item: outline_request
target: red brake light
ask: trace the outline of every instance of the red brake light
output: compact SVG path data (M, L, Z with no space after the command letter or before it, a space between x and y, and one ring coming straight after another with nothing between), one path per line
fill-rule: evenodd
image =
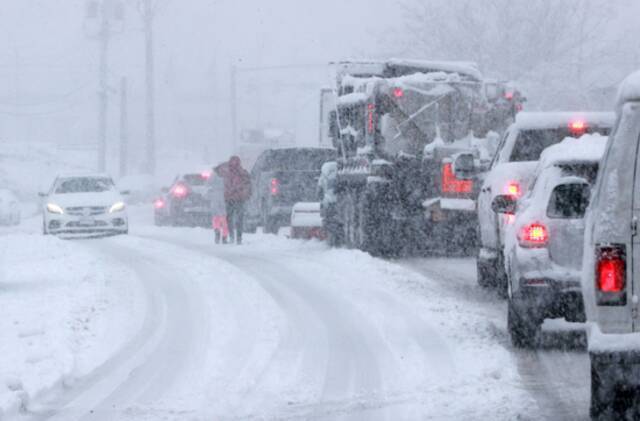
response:
M278 179L276 178L272 178L271 180L270 187L270 191L273 196L278 195L280 191L280 183Z
M442 165L442 182L441 189L442 193L464 194L468 194L473 192L473 180L458 180L453 171L452 163L447 162Z
M576 120L571 122L570 121L569 128L570 132L574 135L581 135L585 133L587 129L587 125L585 121L581 120Z
M508 100L512 100L514 97L514 93L512 91L508 91L504 93L504 98Z
M404 95L404 90L401 88L396 88L393 90L393 94L395 98L402 98Z
M212 175L212 172L210 171L203 171L200 175L202 176L200 177L206 180L210 179Z
M175 184L171 190L172 195L177 198L183 198L187 196L188 194L188 187L182 184Z
M505 194L512 196L516 198L520 198L522 194L521 187L519 183L515 181L513 181L508 183L505 190L506 190Z
M596 280L597 302L600 305L626 305L625 283L626 271L626 261L623 245L600 247L597 252L596 273Z
M545 225L538 223L533 223L523 227L520 232L519 239L518 237L520 246L527 248L537 248L546 247L549 239L548 231Z
M163 199L158 199L154 201L154 208L157 209L161 209L165 207L165 203Z

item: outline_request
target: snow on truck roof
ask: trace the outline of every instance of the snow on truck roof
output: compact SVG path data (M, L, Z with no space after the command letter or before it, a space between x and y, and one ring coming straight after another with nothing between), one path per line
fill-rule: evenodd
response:
M421 60L399 59L392 59L387 62L395 66L403 66L414 67L422 69L426 72L443 72L456 73L466 75L478 80L482 80L483 77L481 72L479 71L477 63L473 62L457 61L433 61Z
M562 163L579 162L599 162L604 153L607 143L608 137L597 134L587 134L577 138L567 137L561 142L545 149L542 153L540 159L540 166L544 168Z
M621 84L618 91L617 102L618 106L630 101L640 101L640 71L636 71L625 78Z
M615 114L611 112L522 112L517 115L515 124L518 129L540 129L562 127L567 127L572 121L584 121L587 125L591 125L609 127L613 126L615 119Z
M476 63L463 61L436 61L393 58L385 61L369 60L349 60L333 63L339 67L338 73L344 75L348 74L355 75L364 75L365 77L382 76L386 68L391 68L406 67L414 69L418 72L427 73L456 73L463 76L467 76L479 81L483 79L482 73L480 72Z

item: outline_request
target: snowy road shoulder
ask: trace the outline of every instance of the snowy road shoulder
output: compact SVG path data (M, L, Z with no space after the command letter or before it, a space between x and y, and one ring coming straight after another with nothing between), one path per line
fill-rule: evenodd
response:
M87 251L84 242L72 242L44 236L14 233L0 236L0 307L2 314L0 323L0 417L24 410L42 394L73 384L74 380L84 375L110 357L138 328L137 321L145 311L139 288L134 275L125 269Z
M137 230L136 234L183 245L248 268L258 282L293 294L296 303L301 300L310 316L307 326L319 325L321 330L306 333L324 336L330 358L325 360L318 354L316 363L325 370L326 381L330 383L335 363L349 368L342 373L342 389L335 383L338 394L327 394L320 389L313 393L313 378L307 380L308 393L270 398L271 412L258 412L255 416L304 417L352 419L347 414L362 416L369 414L371 419L382 419L387 416L413 417L435 419L533 419L540 408L522 385L515 360L489 321L478 317L478 311L456 297L439 291L439 283L395 263L373 258L366 254L351 250L332 250L317 242L292 241L281 237L259 235L248 236L243 247L214 245L209 231L194 229L157 229L150 227ZM337 351L342 361L330 360ZM292 320L288 332L298 328ZM345 388L347 383L361 388ZM344 348L335 349L337 340ZM271 384L265 390L278 386Z

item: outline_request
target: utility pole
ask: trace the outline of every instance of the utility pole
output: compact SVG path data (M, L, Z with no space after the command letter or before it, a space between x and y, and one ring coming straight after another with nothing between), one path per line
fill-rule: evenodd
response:
M103 0L101 7L101 20L99 36L100 47L99 78L99 98L98 127L99 127L97 152L98 158L97 167L99 172L106 172L106 153L107 131L108 92L107 80L108 74L108 56L110 36L110 0Z
M126 176L128 171L128 138L127 115L127 77L121 77L120 98L121 102L120 107L120 148L119 171L120 177Z
M124 6L121 0L86 0L86 17L90 33L86 34L93 39L97 39L99 46L98 93L98 120L97 149L97 170L103 173L106 169L107 153L108 95L109 95L108 78L108 60L110 39L113 31L119 26L115 24L124 22Z
M154 43L153 22L155 11L151 0L144 0L143 9L143 15L145 30L145 49L146 65L145 67L146 77L146 157L147 161L146 166L147 172L152 175L155 173L156 161L155 128L155 102L154 53Z

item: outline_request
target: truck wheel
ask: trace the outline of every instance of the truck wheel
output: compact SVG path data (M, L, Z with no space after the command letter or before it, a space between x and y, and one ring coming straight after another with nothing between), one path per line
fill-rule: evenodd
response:
M386 215L386 210L382 204L379 206L371 206L372 203L380 204L382 202L376 197L370 197L371 193L364 193L358 204L358 215L359 227L358 225L359 248L369 253L374 256L386 256L390 254L392 249L389 236L386 229L391 219L390 215Z
M279 225L277 219L274 217L269 215L266 207L263 207L262 212L263 232L271 234L277 234L279 230Z
M489 269L486 264L477 259L476 261L477 275L477 281L479 286L483 288L488 288L494 286L494 280L491 274Z
M358 231L356 206L354 196L352 193L347 193L344 201L343 212L343 219L344 241L345 245L349 248L355 248L359 246L357 231Z
M533 348L536 344L537 337L540 330L540 326L541 324L536 317L526 314L522 314L521 310L518 309L514 302L510 299L508 303L508 318L507 322L508 326L508 330L513 346L517 348Z

